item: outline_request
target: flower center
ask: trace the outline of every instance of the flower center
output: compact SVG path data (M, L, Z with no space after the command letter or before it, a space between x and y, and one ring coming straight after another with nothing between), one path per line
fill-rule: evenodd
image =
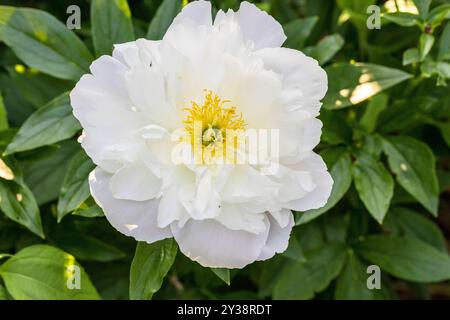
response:
M222 99L210 90L205 90L203 105L192 101L190 107L183 109L187 112L187 116L183 123L188 136L187 139L191 142L193 148L194 158L197 164L210 164L222 160L227 159L233 163L235 163L236 152L241 142L246 124L241 114L238 114L235 106L225 106L231 101Z

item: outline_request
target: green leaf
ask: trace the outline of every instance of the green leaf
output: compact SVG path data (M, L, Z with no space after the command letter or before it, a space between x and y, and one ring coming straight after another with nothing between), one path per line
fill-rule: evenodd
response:
M5 288L0 284L0 300L7 300L8 296Z
M432 123L440 130L442 136L449 147L450 147L450 122L436 122Z
M428 55L432 48L434 44L435 39L434 36L426 33L423 33L420 38L419 41L419 59L420 61L424 61L425 57Z
M25 184L19 181L11 181L0 179L0 208L8 218L22 225L40 237L44 238L44 236L39 209L33 194Z
M318 217L329 210L337 204L339 200L343 197L350 187L352 181L351 166L350 156L346 153L344 153L333 166L330 171L332 177L334 182L331 194L326 205L322 208L310 210L299 216L296 222L296 225L305 224L314 219Z
M319 64L322 65L326 64L329 61L341 50L345 42L343 38L338 34L334 34L325 37L319 41L316 46L311 48L307 51L308 55L309 55L318 60Z
M387 13L383 14L383 18L384 18L389 21L393 22L398 25L405 27L410 27L416 25L418 16L417 15L405 12L396 12L392 13Z
M336 0L338 6L342 9L342 13L338 19L338 24L341 21L347 21L348 18L356 28L358 32L358 37L360 42L360 46L365 47L367 44L367 39L369 31L367 27L367 22L369 15L367 10L369 6L374 5L376 1L374 0Z
M6 43L22 61L34 68L58 78L77 81L83 74L88 72L90 63L94 59L82 41L63 24L54 17L46 12L34 9L9 7L10 6L0 6L0 40Z
M125 256L124 252L106 243L95 238L78 232L60 229L57 230L51 234L52 244L75 256L77 259L91 261L108 262L124 258Z
M366 129L367 132L370 133L374 132L377 126L378 118L381 112L382 112L386 109L389 100L389 96L383 93L381 93L372 97L368 104L360 121L361 126Z
M69 95L66 93L55 99L45 106L39 109L30 116L21 127L11 143L8 146L5 152L7 154L29 150L48 145L67 139L75 135L81 128L78 121L74 118L70 104Z
M211 271L225 283L229 286L230 284L230 270L225 268L211 268Z
M7 114L4 103L1 93L0 94L0 132L9 128L7 116Z
M272 295L275 286L281 274L280 272L285 264L286 260L278 255L264 262L262 270L258 280L258 297L268 297Z
M75 260L73 256L53 247L46 245L33 245L22 250L7 261L0 268L0 274L5 284L8 291L14 299L21 300L46 300L99 299L98 293L84 270ZM70 285L75 284L74 280L77 274L77 269L79 272L79 279L80 289L74 288L69 290Z
M95 205L92 206L87 208L80 208L73 212L73 215L81 216L84 217L89 218L104 217L104 214L102 210L99 206Z
M432 61L431 59L427 59L421 66L422 77L428 78L431 77L435 75L437 76L437 85L440 86L447 86L447 80L450 79L450 63L442 62L438 62Z
M35 111L34 107L27 101L23 95L18 89L14 83L9 76L5 73L0 72L0 85L3 96L5 108L8 113L8 118L10 126L17 127L21 125L26 119L30 115Z
M155 15L150 24L148 29L146 39L157 40L161 40L172 22L175 16L179 13L182 8L182 0L164 0L158 9Z
M450 279L450 257L431 246L419 240L412 238L399 237L379 235L374 235L367 238L355 246L357 253L369 261L381 267L381 269L394 276L406 280L416 282L437 282Z
M347 236L350 218L350 213L344 213L337 211L329 214L325 216L319 221L322 225L323 232L327 242L334 242L345 243L347 239Z
M383 224L384 228L394 235L416 238L431 245L442 252L447 253L447 248L446 241L439 227L429 219L418 213L409 209L400 207L394 207L389 211Z
M402 62L403 66L406 66L411 64L418 63L420 60L419 48L410 48L403 53L403 58Z
M113 49L113 45L128 42L134 40L134 34L131 16L131 12L127 0L93 0L91 3L91 14L92 36L97 57L105 54L111 55Z
M33 68L28 68L21 64L17 64L13 67L8 67L7 70L10 77L10 80L16 88L21 96L37 109L42 107L58 96L72 89L73 87L73 82L65 80L58 79L45 74Z
M305 43L318 21L318 17L309 17L305 18L299 19L294 20L283 26L287 39L284 45L286 47L299 50L303 48Z
M445 27L440 39L438 55L438 60L446 60L450 59L450 23L447 23L446 27Z
M424 20L426 19L428 15L429 9L431 2L431 0L413 0L413 1L419 12L420 17Z
M88 180L89 173L96 167L84 151L79 151L71 161L66 173L61 189L57 207L58 217L58 222L68 213L78 208L90 195Z
M306 261L302 247L301 247L296 234L295 232L292 232L290 236L289 241L288 248L282 254L283 256L293 260L303 262L301 261Z
M385 137L383 141L383 148L388 158L389 167L396 175L398 183L409 193L415 198L429 211L436 216L438 207L438 183L435 168L435 158L431 149L424 143L413 138L405 136L400 136L396 137Z
M340 300L375 300L384 299L385 297L382 290L370 290L367 286L367 280L369 276L367 273L367 266L361 262L359 258L355 254L353 250L349 249L347 252L347 256L346 263L336 282L335 299Z
M166 239L150 244L139 242L137 246L135 255L131 265L130 276L130 299L137 300L142 300L151 299L154 293L160 289L164 278L170 269L175 259L177 252L177 243L172 239Z
M57 199L70 161L73 157L80 149L80 144L72 139L61 144L61 147L49 157L44 159L27 164L23 164L23 169L25 180L27 184L33 192L39 205L52 201Z
M380 92L408 79L411 78L411 75L403 71L378 65L361 63L349 64L339 63L326 68L328 76L329 89L324 101L325 108L330 109L342 108L357 104L375 95Z
M352 128L344 115L336 111L330 111L325 109L320 111L320 119L323 124L323 129L322 140L333 145L344 143L342 144L352 145L352 134L353 136Z
M450 19L450 4L448 3L437 6L430 11L429 15L428 20L431 25L433 29L437 27L446 19Z
M394 182L391 175L386 169L383 164L375 159L370 155L363 153L354 163L352 169L354 182L360 198L371 215L381 224L388 209L393 195L394 187Z
M345 246L333 243L329 243L317 250L306 253L307 262L301 262L289 261L284 268L280 271L280 275L274 289L273 298L289 300L298 299L312 299L316 293L323 291L340 272L345 262Z

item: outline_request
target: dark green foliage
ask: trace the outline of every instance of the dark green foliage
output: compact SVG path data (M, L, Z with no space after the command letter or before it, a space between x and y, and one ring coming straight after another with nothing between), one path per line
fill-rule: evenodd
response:
M407 11L396 13L394 1L356 0L252 0L282 23L288 39L284 46L302 51L318 60L327 72L329 85L320 117L324 125L321 145L316 149L326 162L334 181L331 197L325 207L307 212L295 212L296 226L292 233L288 250L265 262L258 262L241 270L207 269L179 254L176 242L170 238L152 244L138 243L116 231L106 220L101 209L90 196L87 178L95 166L76 141L82 128L72 114L68 93L83 74L88 72L94 57L112 53L113 45L143 37L159 40L182 7L182 0L146 1L109 0L49 1L6 0L0 10L0 299L222 299L321 299L389 299L409 297L449 298L450 261L447 238L450 234L450 89L450 4L443 0L411 0ZM71 32L65 26L66 8L74 2L82 8L82 29ZM367 7L376 3L382 7L381 29L369 30ZM83 290L67 290L67 265L79 267ZM381 267L381 289L370 290L367 286L369 264ZM215 9L238 9L240 0L214 1ZM395 288L411 288L407 293ZM440 296L434 293L438 285Z

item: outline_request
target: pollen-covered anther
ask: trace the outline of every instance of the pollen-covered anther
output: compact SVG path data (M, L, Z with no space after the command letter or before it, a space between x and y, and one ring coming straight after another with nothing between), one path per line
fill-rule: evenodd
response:
M192 101L190 107L184 109L187 113L187 117L183 122L187 134L187 138L192 145L195 161L202 164L208 164L215 161L227 159L233 163L235 162L235 154L242 139L238 139L244 132L246 125L242 115L237 113L237 108L233 106L227 106L232 102L228 100L223 100L216 94L210 90L205 90L205 96L202 104Z

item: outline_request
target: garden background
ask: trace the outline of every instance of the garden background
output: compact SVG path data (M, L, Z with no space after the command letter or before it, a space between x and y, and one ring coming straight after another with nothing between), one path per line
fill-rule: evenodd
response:
M328 74L329 88L320 117L324 124L321 144L317 148L326 161L335 182L328 204L322 209L295 213L296 223L287 251L268 261L255 263L242 270L207 269L184 257L173 240L164 240L151 245L140 243L119 233L107 221L88 193L87 175L95 167L76 141L82 129L71 113L68 93L97 56L111 53L113 44L141 38L160 39L183 4L181 0L27 0L0 0L0 299L293 299L450 299L450 258L448 254L450 234L450 94L450 2L442 0L388 0L267 0L254 2L281 22L288 37L284 46L300 50L317 59ZM374 272L368 265L380 266L380 289L368 289L367 280ZM80 29L68 30L66 22L72 23L76 9L67 10L71 4L80 8ZM215 9L239 8L239 0L213 1ZM78 273L81 287L76 289Z

